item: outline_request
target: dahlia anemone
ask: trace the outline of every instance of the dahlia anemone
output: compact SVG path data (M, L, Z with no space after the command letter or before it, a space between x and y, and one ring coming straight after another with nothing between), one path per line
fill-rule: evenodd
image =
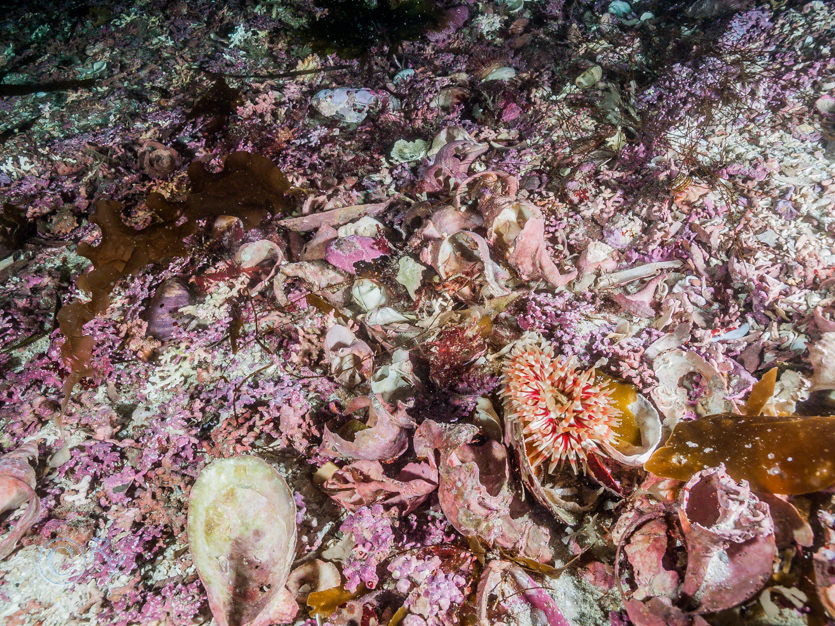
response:
M540 337L528 335L519 342L510 353L503 377L503 394L507 420L517 422L525 451L533 470L546 463L548 474L567 461L576 474L579 468L586 472L589 453L599 453L616 439L614 429L619 423L620 410L612 403L612 392L607 383L597 383L595 369L578 370L573 357L568 359L556 357L551 346Z

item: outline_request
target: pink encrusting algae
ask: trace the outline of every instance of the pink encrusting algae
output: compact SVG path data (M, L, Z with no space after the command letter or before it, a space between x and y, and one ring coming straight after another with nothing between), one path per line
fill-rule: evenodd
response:
M528 337L522 339L511 352L505 369L503 394L505 401L506 418L520 420L527 454L533 468L547 461L549 473L567 460L576 474L578 467L585 469L589 453L597 453L602 442L611 442L616 436L612 428L617 425L620 412L611 402L611 392L607 385L595 382L595 369L583 371L578 369L574 358L555 357L553 348L542 339Z

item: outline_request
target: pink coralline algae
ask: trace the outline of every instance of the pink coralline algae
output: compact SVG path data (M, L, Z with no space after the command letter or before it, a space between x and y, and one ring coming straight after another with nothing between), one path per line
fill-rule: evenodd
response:
M356 235L336 239L328 246L325 257L327 261L336 267L351 274L356 273L355 265L359 262L366 262L371 261L389 253L390 249L385 239Z
M444 571L444 560L434 555L423 558L419 555L405 554L392 559L387 568L391 573L397 592L407 595L403 605L409 613L402 623L414 626L453 626L459 623L456 613L457 607L465 601L468 583L468 576L471 572L474 559L466 560L452 571Z
M350 555L343 564L343 574L346 578L345 589L355 592L361 583L368 589L374 589L379 581L377 570L378 565L388 558L394 546L395 537L391 517L386 514L382 505L378 504L369 507L360 507L345 520L340 527L341 533L350 534L353 544Z
M438 482L438 470L425 463L407 463L394 479L387 476L382 465L378 461L358 460L340 469L323 484L323 488L335 501L348 510L354 511L361 507L379 503L389 507L396 507L406 514L417 508L436 490Z

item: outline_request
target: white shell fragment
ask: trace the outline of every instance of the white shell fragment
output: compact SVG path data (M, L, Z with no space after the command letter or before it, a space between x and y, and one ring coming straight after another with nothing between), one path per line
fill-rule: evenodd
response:
M207 593L209 605L218 626L263 626L292 619L297 609L296 602L284 588L295 555L296 535L296 507L291 490L276 469L254 455L215 460L202 469L191 492L188 515L189 548L196 568Z
M402 256L398 262L398 273L395 279L406 288L412 300L416 300L416 291L420 286L423 272L426 270L426 267L415 261L410 256Z
M816 391L821 390L835 389L835 332L825 332L818 341L812 344L809 350L809 360L814 369L814 374L812 378L812 390Z
M603 72L601 66L596 65L582 72L575 80L575 84L581 89L586 89L593 86L602 78Z
M377 283L370 279L361 278L355 281L351 289L352 299L363 311L368 312L376 309L386 303L386 297L384 291Z
M688 409L688 392L680 383L684 377L690 374L698 374L705 380L705 390L694 409L701 415L714 415L733 411L734 407L727 398L728 392L725 381L717 369L694 351L670 350L657 357L653 363L653 368L660 384L651 392L652 399L665 417L664 426L671 429L685 414Z
M380 99L373 91L363 88L358 89L341 87L334 89L325 89L318 92L313 96L311 103L318 112L326 117L339 119L347 123L358 123L363 121L371 108L376 106L380 103Z
M242 245L237 251L235 257L235 262L244 269L248 269L256 266L271 257L275 259L275 263L279 264L284 261L284 257L283 253L278 245L270 240L263 239Z
M390 154L394 163L402 163L416 161L420 159L426 154L428 147L427 142L421 139L413 141L409 141L400 139L395 142Z
M499 81L506 81L516 76L516 71L514 68L507 66L503 66L493 70L484 78L482 82L486 82L498 80Z
M603 446L608 456L621 463L628 466L641 466L646 462L661 443L662 435L662 424L661 419L657 411L650 401L640 393L636 391L636 398L626 407L633 416L640 432L641 441L640 445L621 444L616 447L605 442Z

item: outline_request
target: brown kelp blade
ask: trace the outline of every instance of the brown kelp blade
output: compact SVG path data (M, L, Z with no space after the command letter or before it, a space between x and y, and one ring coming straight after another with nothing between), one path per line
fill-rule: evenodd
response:
M778 417L723 414L678 423L666 444L657 450L645 465L645 469L657 475L686 481L698 471L724 464L729 475L736 480L748 480L753 489L782 494L800 494L816 492L835 484L835 416L794 416Z

